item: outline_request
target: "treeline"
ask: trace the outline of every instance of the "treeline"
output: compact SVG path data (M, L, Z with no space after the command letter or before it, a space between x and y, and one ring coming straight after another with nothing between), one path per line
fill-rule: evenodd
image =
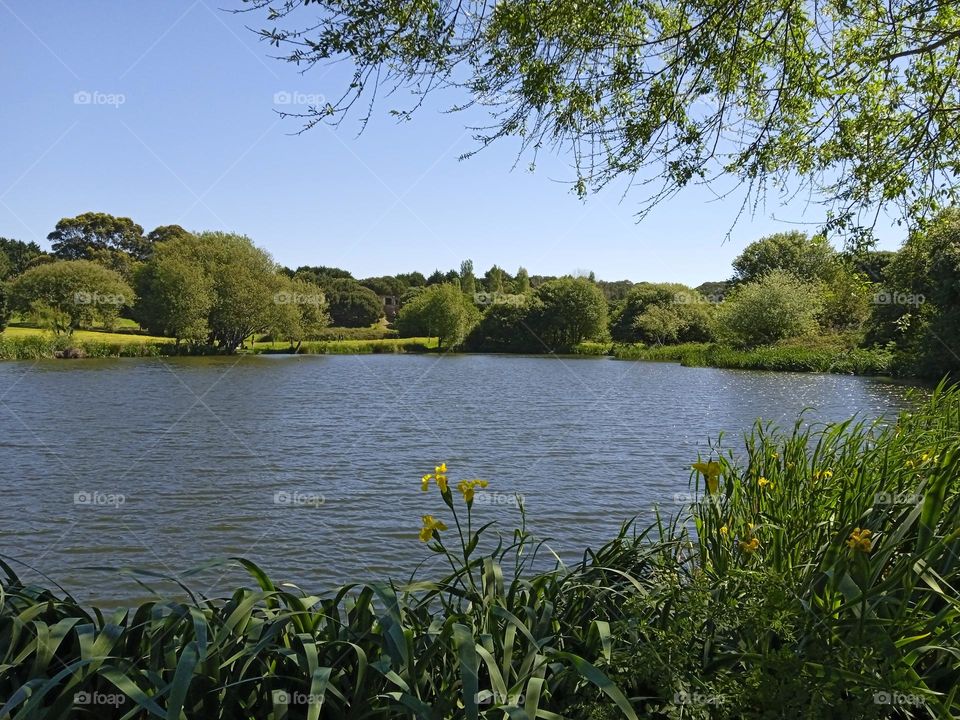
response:
M325 328L368 328L375 325L405 337L438 337L440 348L490 352L564 353L587 341L666 346L688 343L714 343L721 347L744 348L807 342L822 346L825 340L849 349L880 347L895 357L894 368L904 375L942 376L960 365L960 212L951 209L924 232L911 235L899 252L838 252L825 239L796 232L777 233L751 243L733 263L731 277L690 287L681 284L598 280L592 273L577 277L532 276L521 266L514 275L495 265L480 275L468 259L452 270L358 278L345 269L322 266L281 267L245 236L219 232L193 233L173 224L146 232L131 219L94 212L60 220L49 235L50 253L35 244L0 238L0 324L14 313L63 335L93 325L109 327L121 316L137 321L145 330L185 343L234 351L252 336L295 342L320 337Z

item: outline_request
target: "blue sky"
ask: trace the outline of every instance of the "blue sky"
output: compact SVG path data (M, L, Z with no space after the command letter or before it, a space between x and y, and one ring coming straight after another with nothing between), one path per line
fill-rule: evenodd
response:
M573 175L564 157L543 157L532 174L524 161L513 170L517 146L509 141L462 162L457 157L476 146L465 126L472 118L442 112L461 98L440 95L409 123L397 124L383 104L364 133L358 136L359 116L354 114L337 130L321 126L298 136L299 120L277 116L276 94L336 97L344 87L345 67L317 68L302 76L295 67L270 58L271 50L244 26L261 26L263 16L227 14L218 8L240 6L232 0L171 0L163 3L0 0L0 79L4 110L0 117L4 149L0 172L0 235L41 243L59 218L93 210L132 217L146 229L173 222L192 230L219 229L246 233L284 265L332 265L350 269L357 277L458 267L468 257L481 273L495 262L513 273L521 264L534 274L562 274L592 269L602 279L679 281L692 284L729 277L731 261L753 238L819 221L818 208L768 206L736 224L730 240L723 242L740 206L737 199L717 202L704 189L692 189L658 208L640 224L635 220L643 195L614 188L580 201L564 183ZM895 249L902 239L898 230L880 227L881 247Z

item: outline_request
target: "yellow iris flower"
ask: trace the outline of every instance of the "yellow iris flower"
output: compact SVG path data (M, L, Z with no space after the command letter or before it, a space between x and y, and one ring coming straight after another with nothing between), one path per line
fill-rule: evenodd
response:
M446 524L441 521L437 520L431 515L423 515L422 520L423 526L420 531L419 537L422 542L429 542L435 532L447 530Z
M849 548L853 550L868 553L872 550L873 543L870 538L872 531L868 529L855 528L851 533L849 538L846 542Z
M758 480L758 485L762 488L772 484L770 480L769 480L765 477L761 476Z
M435 467L435 472L426 474L421 479L421 491L428 491L430 480L435 480L441 493L446 493L448 489L447 467L445 462Z
M486 488L488 485L488 481L476 479L478 480L465 480L458 483L457 488L462 494L465 500L468 504L471 503L474 497L476 487Z
M742 541L739 543L740 549L744 552L748 554L752 554L756 552L759 548L759 543L758 538L754 537L747 541Z
M710 494L714 494L718 491L719 478L721 471L721 466L719 462L715 461L709 461L707 462L700 462L694 463L691 467L704 475L706 479L708 492Z

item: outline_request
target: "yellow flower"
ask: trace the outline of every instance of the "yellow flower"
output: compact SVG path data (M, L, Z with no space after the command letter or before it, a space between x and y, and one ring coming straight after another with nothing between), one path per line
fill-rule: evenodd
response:
M458 483L457 488L462 494L465 500L468 504L471 503L474 497L476 487L486 488L489 483L485 480L465 480Z
M850 549L857 551L868 553L872 550L873 543L870 539L872 532L868 529L855 528L851 533L849 538L846 543Z
M914 461L909 459L905 461L905 463L906 467L911 468L915 467L914 466Z
M435 467L435 473L423 475L421 479L421 491L427 491L429 486L430 480L435 480L441 493L446 493L448 489L447 467L445 462Z
M775 460L779 459L779 457L778 453L774 452L771 452L770 454L770 458Z
M728 535L729 530L727 526L723 525L720 529L720 533L725 539Z
M720 463L716 461L711 461L707 462L700 462L694 463L691 467L703 474L706 478L708 493L713 494L717 492L721 467Z
M813 476L815 480L827 479L828 480L833 477L833 471L829 470L819 470L815 472Z
M441 521L434 519L432 515L423 515L422 520L423 526L419 533L419 537L422 542L428 542L436 531L448 530L446 524Z
M748 554L752 554L756 552L759 548L759 543L758 538L754 537L747 541L742 541L739 543L740 549L744 552Z
M758 480L758 485L762 488L772 484L770 480L769 480L765 477L761 476Z

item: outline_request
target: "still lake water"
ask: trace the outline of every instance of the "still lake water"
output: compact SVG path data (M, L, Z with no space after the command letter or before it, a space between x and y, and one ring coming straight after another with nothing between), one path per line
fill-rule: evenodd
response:
M524 494L530 528L568 560L612 537L621 522L635 514L648 519L655 504L674 511L674 493L687 491L690 464L722 430L731 444L760 416L787 426L806 407L810 422L893 415L907 404L907 387L885 380L844 376L697 369L662 363L476 355L459 356L373 355L8 362L0 364L0 553L41 570L85 602L145 597L125 568L137 568L174 576L213 560L241 554L261 564L276 581L290 581L317 593L343 582L402 577L429 556L417 539L421 513L445 514L434 488L428 496L419 490L419 476L446 459L452 480L482 476L500 496L477 509L483 519L501 518L507 531L518 514L506 501L508 492ZM220 567L201 571L187 583L205 594L222 594L243 578L235 569ZM282 504L289 496L316 502L311 505ZM18 564L15 569L30 580L38 575Z

